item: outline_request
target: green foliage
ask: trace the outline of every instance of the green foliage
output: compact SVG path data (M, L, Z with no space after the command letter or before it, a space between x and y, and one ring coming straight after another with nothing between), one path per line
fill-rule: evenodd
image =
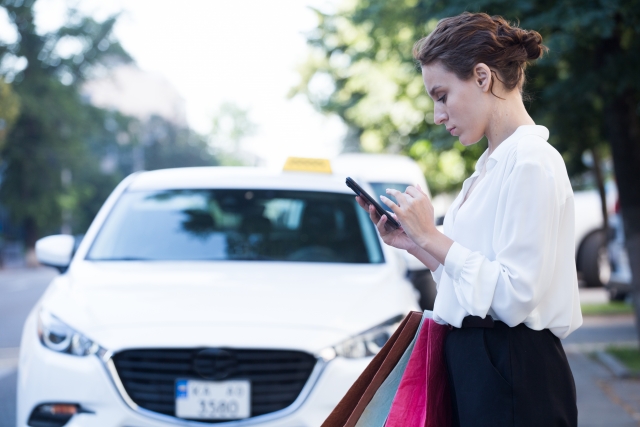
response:
M606 349L607 352L611 354L624 364L626 367L636 375L640 373L640 352L637 347L633 348L619 347L611 346Z
M613 315L633 314L633 308L631 305L624 302L607 302L609 303L591 304L582 304L581 307L582 314L586 316Z
M13 220L24 225L28 246L33 244L41 231L53 232L60 226L63 210L71 217L75 211L79 231L87 226L87 218L82 218L82 207L90 206L97 199L103 199L111 188L115 177L107 179L101 174L97 157L92 155L88 141L105 131L102 127L104 112L83 102L77 89L99 66L130 61L130 58L113 38L112 33L115 17L99 23L70 10L67 24L56 31L43 34L36 33L33 6L35 1L17 2L6 0L0 3L15 26L18 36L16 43L0 45L0 61L25 65L3 70L20 102L20 112L0 155L4 168L0 190L0 201L9 211ZM57 49L60 43L70 43L78 48L69 56L63 58Z
M58 30L43 34L37 32L34 23L33 0L22 1L2 0L0 6L6 10L18 34L17 42L10 44L0 44L0 63L24 65L2 69L4 79L12 85L0 84L0 117L9 125L13 125L0 152L0 204L9 211L13 221L24 229L26 242L31 247L42 234L59 232L62 224L64 230L75 234L84 232L108 195L123 177L135 170L182 166L213 165L216 159L209 153L206 139L157 117L143 123L136 119L93 107L79 94L82 84L96 75L103 74L111 67L133 61L112 35L117 16L98 22L73 10L69 11L67 22ZM60 49L62 45L76 47L63 56Z
M439 127L433 125L433 103L425 92L419 70L411 55L413 43L431 32L439 19L466 11L499 14L512 21L519 21L522 27L539 31L550 49L549 55L528 70L529 84L526 89L533 99L528 108L537 122L551 128L550 141L564 156L571 175L585 171L580 155L587 149L603 146L607 141L604 111L616 95L631 92L638 102L640 66L640 2L631 0L559 2L540 0L517 0L509 2L494 0L467 1L407 0L346 0L335 14L317 13L319 26L307 37L311 48L310 56L300 69L301 83L292 93L304 93L320 111L338 114L351 128L362 150L404 152L417 159L423 167L434 192L455 189L472 170L474 163L486 146L484 142L464 149Z
M141 125L145 128L142 133L146 136L142 142L145 146L144 155L144 161L145 169L151 170L155 169L196 166L215 166L218 162L211 152L206 138L186 128L181 128L155 115L147 122Z
M435 26L435 20L426 20L417 24L413 16L415 3L402 1L379 2L362 0L345 4L344 8L333 16L316 11L319 22L318 29L309 35L310 56L300 70L301 82L291 94L304 93L317 108L324 112L338 114L351 129L350 137L356 140L355 149L370 152L390 151L408 154L420 164L426 174L432 193L455 190L473 169L477 159L486 147L486 142L465 149L446 133L445 128L433 125L433 102L425 92L420 72L411 55L412 46L425 32Z
M257 126L250 119L248 111L230 102L225 102L220 105L218 110L214 115L210 137L210 145L220 163L226 166L236 166L254 163L256 158L242 149L242 142L248 137L254 134Z
M20 104L18 96L14 92L10 85L6 83L3 79L0 79L0 151L3 148L7 134L17 119L20 109Z

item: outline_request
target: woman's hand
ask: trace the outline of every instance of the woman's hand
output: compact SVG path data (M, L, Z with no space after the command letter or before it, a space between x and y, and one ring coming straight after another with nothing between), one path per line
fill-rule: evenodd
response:
M372 205L368 204L363 198L356 196L357 203L364 209L368 211L371 220L376 227L384 243L393 247L404 250L411 250L415 249L416 245L407 235L402 228L394 228L391 226L385 226L387 219L387 215L380 216ZM396 219L394 214L389 214L394 216L394 219Z
M386 192L395 197L399 204L397 204L385 196L381 196L381 200L392 209L396 217L402 225L404 232L415 244L425 249L433 233L437 231L434 218L434 209L428 197L420 187L408 186L404 194L394 189L387 189Z

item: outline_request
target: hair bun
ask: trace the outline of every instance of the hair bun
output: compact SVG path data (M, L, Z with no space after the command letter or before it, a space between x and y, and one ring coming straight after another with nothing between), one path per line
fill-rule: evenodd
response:
M527 53L527 60L531 61L536 60L542 56L544 52L547 48L542 44L542 36L536 31L531 31L519 30L524 33L521 38L521 44L525 49Z
M517 46L524 49L524 55L517 55L520 61L524 62L533 61L539 59L547 49L542 43L542 36L536 31L523 29L511 24L503 18L499 16L494 16L493 19L497 26L496 34L500 40L501 38L506 46Z

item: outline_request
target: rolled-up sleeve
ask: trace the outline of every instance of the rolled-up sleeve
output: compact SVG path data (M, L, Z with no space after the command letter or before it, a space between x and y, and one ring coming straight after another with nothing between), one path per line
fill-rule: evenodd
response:
M444 265L445 272L451 279L459 303L471 315L485 317L490 309L503 321L512 327L524 321L538 305L550 282L556 260L557 233L560 222L560 208L563 201L553 171L538 161L525 161L514 166L501 191L492 244L495 259L490 259L478 251L471 250L458 243L454 242L447 254Z
M436 288L439 285L444 267L441 263L436 270L431 272L433 279L436 284Z

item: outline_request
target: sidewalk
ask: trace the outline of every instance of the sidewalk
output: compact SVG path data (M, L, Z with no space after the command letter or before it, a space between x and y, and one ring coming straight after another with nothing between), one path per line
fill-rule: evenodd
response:
M572 369L576 385L577 393L579 421L579 427L640 427L640 380L632 379L617 379L603 366L592 359L585 353L569 351L567 355Z
M637 337L633 315L621 315L617 316L585 316L583 326L570 335L563 343L576 383L580 427L640 427L640 379L618 379L603 365L590 356L594 351L605 349L608 345L631 346L638 346ZM607 302L606 293L601 289L580 289L581 302L594 304Z

